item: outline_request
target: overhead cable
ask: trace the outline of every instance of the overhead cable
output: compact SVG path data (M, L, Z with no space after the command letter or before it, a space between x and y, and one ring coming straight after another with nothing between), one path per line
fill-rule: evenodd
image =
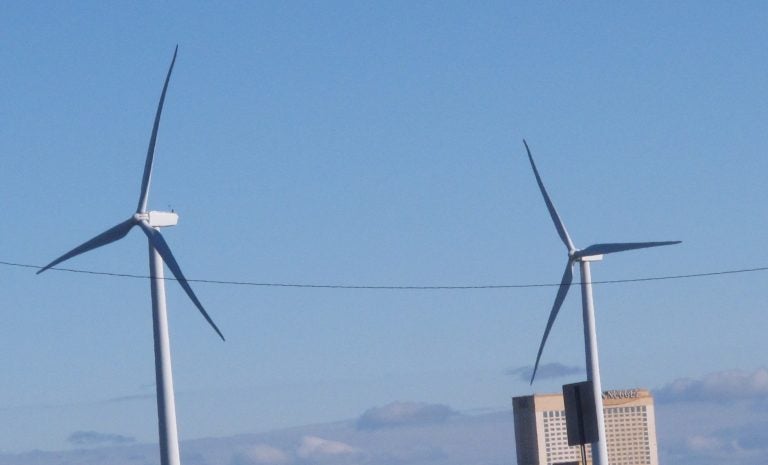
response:
M369 290L495 290L546 287L558 287L561 283L544 283L485 285L362 285L265 282L203 279L187 279L188 282L222 285L251 286L258 287L328 289ZM591 281L593 285L602 284L614 284L696 278L766 271L768 271L768 266L685 274L670 275L623 279ZM152 279L147 275L110 272L68 268L53 267L49 269L55 271L122 278L145 279ZM0 265L14 267L38 269L42 266L4 261L0 261ZM172 277L162 278L169 281L177 281ZM580 282L572 282L571 286L580 285Z

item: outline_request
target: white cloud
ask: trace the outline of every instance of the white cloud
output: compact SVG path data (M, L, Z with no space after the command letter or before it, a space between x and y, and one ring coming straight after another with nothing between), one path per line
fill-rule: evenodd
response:
M327 456L349 455L358 452L358 449L345 443L341 442L324 439L316 436L304 436L297 451L298 456L306 459Z
M232 462L233 465L251 465L284 464L290 462L290 457L283 451L277 448L264 444L257 444L245 448L236 453L233 457Z
M675 380L655 392L656 398L661 402L688 401L700 401L721 403L739 400L764 400L768 395L768 369L760 368L751 373L740 370L731 370L712 373L706 375L700 379L693 379L683 378Z
M363 413L357 421L356 425L358 429L374 429L406 425L415 425L435 423L444 421L457 413L448 406L441 404L433 404L414 402L395 402L384 406L372 408Z

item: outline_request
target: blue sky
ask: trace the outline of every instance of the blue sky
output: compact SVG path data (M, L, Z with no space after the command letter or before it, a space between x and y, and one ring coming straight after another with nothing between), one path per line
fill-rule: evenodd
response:
M238 281L394 285L448 285L557 283L566 258L526 162L522 138L528 140L546 185L577 246L616 241L683 240L683 245L611 256L592 268L595 281L768 266L766 198L768 104L767 7L761 2L612 4L413 2L240 3L216 4L155 2L128 4L38 2L0 5L1 62L0 191L6 220L0 231L0 261L42 264L127 217L135 206L155 106L174 46L180 44L158 138L150 207L180 212L180 225L164 233L188 278ZM538 381L532 388L509 372L533 363L555 288L458 291L383 291L296 289L194 284L195 291L228 339L222 344L177 286L170 284L168 300L181 437L219 436L356 417L366 409L398 400L445 404L458 411L509 408L509 396L556 389L580 375ZM35 277L34 270L2 266L0 270L4 380L0 387L0 450L62 449L74 431L95 431L151 441L156 437L149 290L147 281L54 272ZM751 372L765 365L765 272L706 278L595 286L595 295L604 387L662 387L676 379L736 369ZM581 368L584 357L578 293L572 290L549 340L541 362ZM136 230L123 241L66 263L71 268L140 274L147 273L146 242Z

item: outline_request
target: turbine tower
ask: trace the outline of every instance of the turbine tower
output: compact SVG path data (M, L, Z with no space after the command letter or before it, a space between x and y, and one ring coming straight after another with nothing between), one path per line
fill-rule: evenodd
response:
M170 249L160 232L159 228L173 226L178 223L178 216L175 212L147 211L147 204L155 147L160 119L168 85L178 50L176 46L160 97L149 144L142 180L138 205L131 217L69 251L39 270L37 274L78 255L122 239L134 226L138 226L148 238L152 304L157 403L161 465L176 465L180 464L168 328L165 293L164 263L202 315L224 341L222 333L210 317L189 285Z
M601 385L591 280L590 262L602 260L603 255L613 253L637 249L677 244L681 241L626 243L611 243L595 244L583 249L576 249L543 184L527 143L523 140L532 169L550 215L560 238L568 250L568 256L565 269L538 351L531 380L532 385L544 347L552 327L573 280L572 266L578 262L580 266L584 333L587 379L592 382L598 430L598 441L592 445L593 464L598 465L608 465Z

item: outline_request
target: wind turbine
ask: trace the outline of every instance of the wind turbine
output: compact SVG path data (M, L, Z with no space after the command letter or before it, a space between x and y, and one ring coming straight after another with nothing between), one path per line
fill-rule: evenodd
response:
M134 226L138 226L148 237L151 286L156 384L161 465L176 465L180 464L168 328L165 293L164 262L177 281L206 320L224 341L223 335L204 308L190 286L159 229L163 227L175 226L178 222L178 216L175 212L147 211L147 203L157 134L163 106L169 81L177 55L178 46L176 46L160 97L149 144L142 180L138 205L131 217L69 251L39 270L37 274L78 255L122 239Z
M607 243L595 244L583 249L576 249L544 186L526 141L523 140L532 169L550 215L560 238L568 250L566 266L538 351L530 384L533 383L542 353L551 329L573 280L572 266L578 261L580 267L587 379L592 382L598 430L598 442L592 444L593 461L595 465L608 465L608 457L605 437L605 429L597 343L591 281L590 262L602 260L604 254L613 253L637 249L677 244L681 241L626 243Z

